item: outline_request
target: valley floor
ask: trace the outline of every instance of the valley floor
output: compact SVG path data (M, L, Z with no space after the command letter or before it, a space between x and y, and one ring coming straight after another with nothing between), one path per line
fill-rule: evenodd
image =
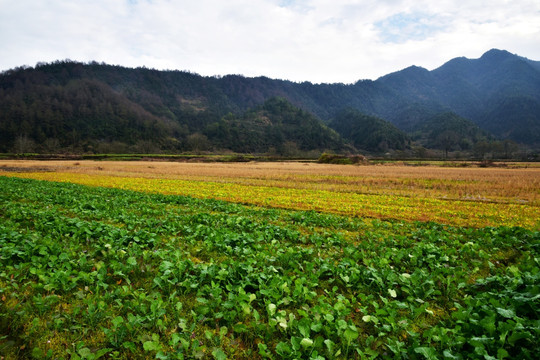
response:
M390 165L357 166L308 163L210 163L71 161L0 161L0 358L5 359L213 359L505 359L533 359L538 352L540 301L539 168L455 168Z
M430 221L463 226L519 226L538 229L540 216L540 168L532 166L525 168L490 168L390 165L374 165L360 166L291 162L203 163L133 161L34 161L0 160L0 175L24 177L46 180L72 182L82 184L217 199L256 205L301 210L313 210L351 216L414 221Z

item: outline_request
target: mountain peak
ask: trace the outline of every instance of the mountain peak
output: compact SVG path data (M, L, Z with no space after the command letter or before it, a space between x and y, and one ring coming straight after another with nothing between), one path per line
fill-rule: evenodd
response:
M505 50L498 49L496 48L492 48L484 53L482 56L482 57L486 56L503 55L512 55L509 51Z
M481 56L480 60L497 61L501 61L516 56L505 50L493 49L491 49L485 53Z
M429 72L428 70L422 67L414 65L412 65L402 70L402 71L415 72L423 73L424 72Z
M429 75L429 70L425 69L425 68L413 65L398 71L382 76L377 80L385 81L406 78L410 78L411 76L416 78L420 76L424 76Z

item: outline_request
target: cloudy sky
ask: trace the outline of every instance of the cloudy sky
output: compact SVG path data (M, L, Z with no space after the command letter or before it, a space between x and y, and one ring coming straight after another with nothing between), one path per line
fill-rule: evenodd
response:
M187 70L204 75L242 74L246 76L265 76L296 81L352 83L360 79L372 79L414 64L432 70L454 57L477 58L491 48L503 49L536 60L540 60L540 0L240 0L0 0L0 70L62 59L104 62L132 67L145 66L150 68Z

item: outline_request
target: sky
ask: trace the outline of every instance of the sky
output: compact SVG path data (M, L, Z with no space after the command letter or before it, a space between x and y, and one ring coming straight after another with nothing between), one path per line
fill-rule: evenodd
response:
M261 76L298 82L307 81L315 83L352 83L362 79L372 79L414 65L431 70L456 57L477 58L492 48L503 49L533 60L540 60L540 0L247 0L0 0L0 71L22 66L33 66L37 63L68 59L85 62L94 61L126 66L189 71L207 76L237 74L252 77Z

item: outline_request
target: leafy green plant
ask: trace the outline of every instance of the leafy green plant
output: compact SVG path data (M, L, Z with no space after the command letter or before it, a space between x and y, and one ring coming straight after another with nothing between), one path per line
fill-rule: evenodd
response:
M260 208L224 202L0 177L2 208L0 215L0 334L13 338L27 349L26 356L37 358L73 357L82 359L151 357L164 358L364 358L533 358L538 351L540 294L539 232L516 228L458 228L432 223L414 223L348 218L335 215ZM105 201L114 197L116 206Z

